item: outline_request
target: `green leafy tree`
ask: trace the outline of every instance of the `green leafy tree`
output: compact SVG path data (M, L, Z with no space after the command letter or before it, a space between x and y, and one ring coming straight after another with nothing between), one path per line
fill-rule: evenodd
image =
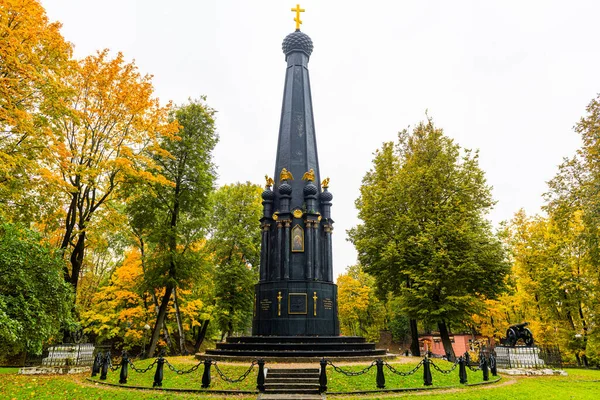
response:
M502 243L493 233L485 216L494 204L483 173L478 164L478 154L459 147L429 120L418 124L410 134L407 130L400 133L396 144L386 143L375 155L374 168L366 174L361 187L361 195L356 204L363 223L348 232L358 251L359 260L367 272L376 278L378 286L384 291L391 291L399 295L402 310L409 318L437 324L446 353L454 355L449 336L448 324L465 322L477 310L481 308L485 299L497 297L505 288L504 278L509 269Z
M259 226L258 222L262 214L261 197L262 187L247 182L223 186L215 192L212 199L213 209L211 220L211 237L209 241L209 247L215 263L215 293L218 325L222 332L222 338L226 334L231 335L236 331L243 331L250 323L252 318L253 286L257 282L261 239Z
M178 308L177 289L189 287L197 275L202 273L203 264L199 259L195 245L205 236L208 223L209 196L213 189L215 174L211 153L218 140L214 124L215 111L205 104L203 98L176 109L171 115L171 120L179 123L181 127L177 137L165 137L159 143L162 150L152 153L152 165L158 166L154 172L166 178L169 183L144 180L131 186L127 209L131 225L142 251L145 285L156 296L160 292L160 300L156 299L158 311L148 352L150 358L154 354L170 301L173 295L180 339L180 352L185 353L183 326Z
M42 242L39 234L16 224L11 224L0 218L0 353L4 356L26 351L40 353L44 342L59 334L61 327L72 323L71 314L72 290L62 277L63 261L61 255L50 245Z

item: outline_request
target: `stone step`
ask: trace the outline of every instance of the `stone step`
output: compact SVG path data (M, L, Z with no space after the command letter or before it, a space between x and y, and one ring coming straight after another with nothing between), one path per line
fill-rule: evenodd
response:
M324 342L329 343L365 343L366 341L364 337L356 336L245 336L241 337L226 337L226 343L320 343Z
M258 350L287 351L326 350L324 351L333 350L342 351L375 350L375 343L330 343L326 342L314 343L273 343L253 342L249 343L239 342L234 343L226 342L224 343L216 343L216 349L223 350Z
M320 368L293 368L295 369L287 368L270 368L267 370L271 373L292 372L320 373Z
M319 394L319 392L318 388L316 389L300 389L292 388L290 389L284 388L266 389L265 387L265 393L286 394Z
M318 383L319 379L318 380L318 376L309 378L299 377L277 377L279 376L273 377L267 375L265 382L272 383Z
M297 372L291 371L287 372L283 372L271 373L271 371L268 371L267 374L266 379L275 378L297 378L314 379L318 379L319 377L319 373L313 373Z
M323 400L326 398L322 395L310 394L280 394L266 393L262 393L258 396L257 400Z
M265 390L270 392L271 391L282 389L308 389L319 390L319 383L273 383L269 382L269 383L265 382Z
M211 350L206 350L205 356L210 357L211 355L248 356L257 358L262 357L287 357L291 358L300 357L350 357L386 355L386 350L373 349L371 350L292 350L248 350L218 349L213 349Z

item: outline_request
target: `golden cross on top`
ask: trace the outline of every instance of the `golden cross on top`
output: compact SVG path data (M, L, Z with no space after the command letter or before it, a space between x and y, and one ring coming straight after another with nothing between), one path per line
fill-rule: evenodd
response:
M300 18L300 14L301 12L305 12L305 10L300 8L299 4L297 4L296 8L292 8L291 11L296 12L296 16L294 19L294 20L296 23L296 30L300 30L300 26L302 23L301 19Z

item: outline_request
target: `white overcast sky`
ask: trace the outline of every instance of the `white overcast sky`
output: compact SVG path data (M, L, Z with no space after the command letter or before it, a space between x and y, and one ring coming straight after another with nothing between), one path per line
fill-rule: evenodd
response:
M425 1L363 1L303 0L301 5L304 9L302 31L311 36L315 47L309 64L321 175L331 177L330 191L334 194L332 217L336 220L334 238L334 275L356 262L356 253L344 232L359 222L354 205L364 173L370 168L373 153L385 141L396 140L396 132L425 118L425 111L461 146L480 150L480 162L498 203L489 217L495 225L510 218L521 207L529 213L538 213L547 181L554 176L563 157L572 156L581 143L571 127L585 114L585 107L600 90L600 51L598 23L600 1ZM142 73L151 73L158 98L180 103L207 94L209 104L218 111L217 124L220 141L215 151L219 185L242 180L263 184L265 174L273 175L286 62L280 48L283 38L295 29L291 9L297 1L171 0L41 0L51 20L63 22L62 34L75 45L75 55L81 58L103 48L123 52L128 60L134 59Z

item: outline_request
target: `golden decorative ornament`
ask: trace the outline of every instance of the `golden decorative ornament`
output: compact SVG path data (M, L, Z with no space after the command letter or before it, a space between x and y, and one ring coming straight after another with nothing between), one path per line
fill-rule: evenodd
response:
M272 186L273 186L274 182L272 178L271 178L267 175L265 175L266 185L266 186L264 187L269 188Z
M303 214L302 210L298 209L295 209L292 214L296 218L301 218Z
M327 178L323 180L321 184L322 188L324 188L324 189L329 187L330 178L328 176Z
M278 212L277 210L274 214L273 212L272 219L276 221L278 220Z
M308 172L304 173L302 180L309 181L314 181L315 179L314 169L311 168Z
M294 179L292 174L285 168L283 168L280 174L280 181L292 180Z
M322 218L323 217L319 215L318 217L318 221L320 222Z
M305 12L305 10L301 8L300 7L298 3L296 7L297 8L292 8L291 11L296 13L296 18L295 16L294 20L296 23L296 30L300 30L300 26L302 23L302 22L300 18L300 13Z

